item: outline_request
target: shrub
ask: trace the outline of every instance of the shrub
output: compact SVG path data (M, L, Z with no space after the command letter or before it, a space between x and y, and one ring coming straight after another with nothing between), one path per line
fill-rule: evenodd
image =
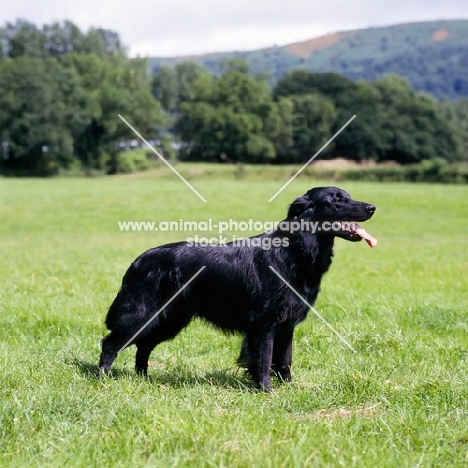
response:
M149 169L152 165L147 158L146 151L140 148L126 152L122 152L117 155L116 161L117 165L116 172L119 173L132 173Z

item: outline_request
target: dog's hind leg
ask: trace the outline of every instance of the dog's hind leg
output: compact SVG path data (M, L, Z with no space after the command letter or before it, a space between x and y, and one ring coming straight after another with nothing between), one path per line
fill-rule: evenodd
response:
M149 356L153 350L159 343L155 342L150 342L144 341L136 344L137 348L135 364L135 371L139 374L146 376L147 375L148 365Z
M147 375L149 357L154 348L159 344L164 341L172 339L184 328L189 324L193 316L193 312L186 308L180 307L172 308L167 311L160 317L159 317L148 335L143 335L141 339L136 341L137 350L135 364L135 368L136 372L143 375Z

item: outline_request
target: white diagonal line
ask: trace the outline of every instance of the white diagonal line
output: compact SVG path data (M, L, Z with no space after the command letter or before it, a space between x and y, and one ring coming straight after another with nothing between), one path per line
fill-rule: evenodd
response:
M183 286L174 296L170 299L156 312L154 316L147 321L119 350L117 354L124 350L151 322L179 295L206 267L207 266L202 266L198 272L185 284Z
M270 202L276 198L284 189L286 187L309 165L331 142L335 139L338 134L342 132L345 128L347 126L356 118L355 114L347 123L328 140L317 153L300 168L276 193L274 196L272 196L268 202Z
M176 175L196 194L203 202L207 202L207 200L187 181L169 162L165 160L163 156L140 134L125 118L118 114L118 116L137 136L157 155Z
M268 266L288 287L317 315L327 327L331 329L338 337L349 349L355 353L357 352L346 339L335 330L332 325L328 323L320 313L301 296L288 281L284 278L271 266Z

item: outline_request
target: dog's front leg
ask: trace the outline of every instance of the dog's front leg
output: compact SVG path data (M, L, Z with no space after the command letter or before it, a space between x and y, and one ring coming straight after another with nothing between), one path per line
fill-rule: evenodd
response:
M278 325L275 333L272 358L272 369L280 379L286 382L292 382L291 372L292 354L292 342L294 329L291 325L282 326Z
M274 330L270 329L260 331L257 330L247 333L246 343L247 341L249 359L248 368L250 374L255 383L257 388L263 391L271 391L270 372L272 362L272 358L274 335Z

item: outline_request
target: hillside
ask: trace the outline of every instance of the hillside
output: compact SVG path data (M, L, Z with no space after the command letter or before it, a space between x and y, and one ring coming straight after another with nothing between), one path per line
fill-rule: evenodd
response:
M167 58L150 58L150 65L153 71L157 71L162 64L172 65L185 60L194 61L204 66L214 73L220 73L220 64L224 59L242 58L247 61L252 74L264 71L270 74L272 85L292 69L301 67L316 72L333 71L357 80L371 81L389 73L395 73L408 79L415 89L428 92L439 98L445 97L452 100L457 100L468 96L468 20L448 20L432 22L405 24L360 30L344 31L283 46L276 46L258 50L241 52L214 53L205 55Z

